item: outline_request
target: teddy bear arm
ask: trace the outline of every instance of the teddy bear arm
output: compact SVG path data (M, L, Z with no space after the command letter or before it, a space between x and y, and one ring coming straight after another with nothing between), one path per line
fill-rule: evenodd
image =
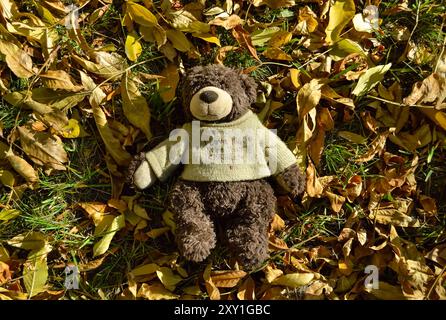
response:
M128 182L135 186L139 189L142 190L151 186L156 179L156 177L147 160L146 159L146 155L143 151L133 158L128 168L127 177Z
M296 196L300 194L304 191L306 179L306 175L301 170L297 164L292 164L283 171L276 175L275 178L279 185L283 188L293 196Z

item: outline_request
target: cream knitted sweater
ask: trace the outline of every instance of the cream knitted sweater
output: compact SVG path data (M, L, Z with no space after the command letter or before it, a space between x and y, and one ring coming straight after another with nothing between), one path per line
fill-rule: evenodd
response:
M296 158L280 138L264 126L253 112L249 111L241 117L231 122L225 123L208 123L197 121L185 124L181 129L173 130L168 138L146 154L146 159L158 179L165 180L180 164L184 164L184 169L181 175L182 180L199 181L231 181L254 180L274 175L283 171L291 165L296 163Z

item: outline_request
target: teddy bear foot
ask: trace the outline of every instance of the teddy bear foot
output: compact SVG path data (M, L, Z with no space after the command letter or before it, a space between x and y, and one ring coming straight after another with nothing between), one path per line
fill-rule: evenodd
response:
M182 256L184 256L187 260L195 262L200 262L206 259L209 255L212 249L215 248L216 242L216 238L215 233L211 232L205 234L201 233L197 235L198 234L191 234L187 235L179 236L177 241L179 250Z

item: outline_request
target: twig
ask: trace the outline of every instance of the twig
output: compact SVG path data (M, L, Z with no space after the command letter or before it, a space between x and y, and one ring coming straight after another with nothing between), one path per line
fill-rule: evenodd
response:
M415 107L427 109L436 109L432 106L427 106L423 105L413 104L407 105L409 104L400 103L385 99L374 96L368 95L365 96L368 98L369 98L383 102L398 106L403 107Z
M437 277L431 287L429 291L428 290L428 294L425 296L425 300L429 299L430 295L431 295L432 291L436 285L439 280L442 276L446 269L446 265L445 265L438 276Z

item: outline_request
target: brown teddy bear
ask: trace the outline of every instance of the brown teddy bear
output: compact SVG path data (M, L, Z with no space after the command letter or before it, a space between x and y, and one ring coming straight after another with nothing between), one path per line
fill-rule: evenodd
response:
M176 240L181 254L188 260L199 262L207 258L217 241L217 236L230 250L239 263L247 268L257 267L268 258L268 245L267 230L275 212L276 198L269 180L271 176L279 185L293 196L300 194L304 190L305 176L298 167L295 156L277 136L263 126L256 115L248 108L257 99L256 84L253 79L232 69L220 65L196 66L189 70L180 88L183 107L188 118L186 124L180 129L173 130L170 137L148 152L137 155L129 167L129 174L134 185L140 189L148 188L156 179L163 181L181 164L183 168L182 174L169 193L168 204L176 223Z

